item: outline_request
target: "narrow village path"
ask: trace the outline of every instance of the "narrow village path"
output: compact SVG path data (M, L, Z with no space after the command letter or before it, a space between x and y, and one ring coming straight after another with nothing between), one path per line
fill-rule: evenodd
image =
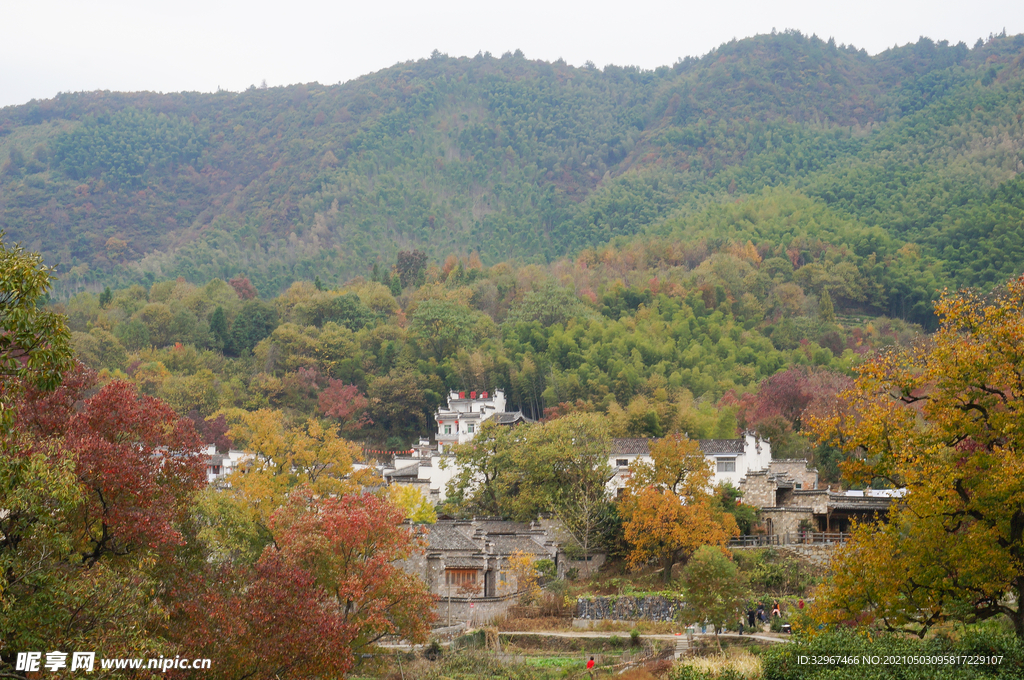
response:
M500 636L538 636L572 638L594 638L629 637L629 632L623 631L591 631L582 630L578 631L498 631ZM778 637L765 634L741 635L733 633L723 633L718 636L723 639L732 639L736 640L751 639L772 644L788 643L792 640L788 637ZM639 638L653 639L676 642L677 651L690 648L686 635L664 634L641 634ZM379 647L396 650L411 651L426 648L423 644L412 645L406 642L396 643L378 643ZM713 640L714 633L694 634L694 639L706 639Z

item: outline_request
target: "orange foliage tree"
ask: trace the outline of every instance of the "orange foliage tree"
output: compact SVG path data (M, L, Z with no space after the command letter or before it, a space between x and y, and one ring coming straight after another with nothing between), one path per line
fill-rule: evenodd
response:
M1017 637L1024 637L1024 552L1024 382L1024 279L1019 279L989 299L970 293L943 296L936 309L943 323L930 341L909 349L894 350L861 366L854 388L843 395L843 409L813 420L812 426L823 439L844 448L852 459L844 465L844 474L853 481L886 480L905 491L905 497L891 509L888 521L858 526L853 539L834 559L832 577L818 591L814 614L824 623L874 616L890 629L911 630L923 636L931 626L949 619L971 621L1006 615L1012 620Z
M712 494L710 485L713 475L710 464L701 451L697 442L677 433L651 444L652 464L639 461L634 463L624 499L620 504L620 512L624 519L624 537L631 547L628 560L632 568L639 568L654 559L660 560L663 568L663 578L667 583L671 578L672 566L677 560L689 558L701 545L725 545L730 537L738 535L738 528L732 515L723 512Z

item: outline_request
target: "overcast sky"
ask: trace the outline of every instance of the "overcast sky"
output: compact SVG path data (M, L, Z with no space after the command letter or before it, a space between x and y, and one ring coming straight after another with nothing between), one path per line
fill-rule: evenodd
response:
M289 2L201 0L0 0L3 29L0 39L0 107L49 97L61 91L104 90L196 91L241 90L265 80L271 86L301 82L340 83L403 61L427 57L434 49L455 56L523 50L527 58L598 64L636 65L646 68L669 65L684 56L698 56L731 39L790 28L866 49L871 54L924 37L972 44L993 32L1024 33L1024 0L864 0L840 3L821 0L619 1L521 0L507 3L458 0L368 2L297 0Z

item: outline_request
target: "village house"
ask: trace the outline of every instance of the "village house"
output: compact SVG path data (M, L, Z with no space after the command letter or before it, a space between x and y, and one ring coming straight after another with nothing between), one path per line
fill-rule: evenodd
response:
M458 622L472 619L478 623L486 622L504 613L515 601L520 587L511 571L510 560L517 552L526 555L532 561L550 559L557 569L560 561L564 560L552 535L538 523L524 524L487 518L470 520L441 519L435 524L422 526L426 547L425 552L411 557L402 564L408 572L419 576L438 599L437 611L440 621Z
M218 453L214 445L209 445L205 451L207 480L208 484L217 484L223 482L228 475L236 470L240 465L254 457L251 453L233 449L224 454Z
M742 438L734 439L720 439L698 440L701 451L712 466L713 473L712 486L727 482L739 487L740 482L749 472L767 469L772 462L771 444L750 432L745 432ZM644 438L632 438L628 439L613 439L608 463L615 475L608 483L609 492L616 496L621 495L630 476L629 468L636 460L651 462L650 447L651 440Z
M487 391L449 392L447 407L438 409L435 416L438 428L435 438L438 452L442 453L453 445L465 443L473 439L483 422L493 418L500 424L509 426L530 420L520 411L507 412L505 396L503 390L496 390L492 393Z
M833 490L826 486L820 488L817 471L809 467L805 460L778 460L771 463L768 469L748 472L738 485L744 493L743 501L759 509L767 533L775 542L786 543L804 542L810 533L839 534L849 532L854 521L868 521L886 516L891 503L905 493L903 489Z

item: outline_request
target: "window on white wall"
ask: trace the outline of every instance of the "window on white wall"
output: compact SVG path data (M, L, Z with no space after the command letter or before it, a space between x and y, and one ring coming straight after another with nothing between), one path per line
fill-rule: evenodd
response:
M616 459L616 466L619 467L628 467L629 463L628 459Z
M468 423L467 426L467 432L471 434L475 433L475 424L473 423Z
M721 458L717 460L717 472L736 472L736 462L735 458Z
M449 435L452 433L451 430L452 426L450 424L448 425L444 425L444 434Z

